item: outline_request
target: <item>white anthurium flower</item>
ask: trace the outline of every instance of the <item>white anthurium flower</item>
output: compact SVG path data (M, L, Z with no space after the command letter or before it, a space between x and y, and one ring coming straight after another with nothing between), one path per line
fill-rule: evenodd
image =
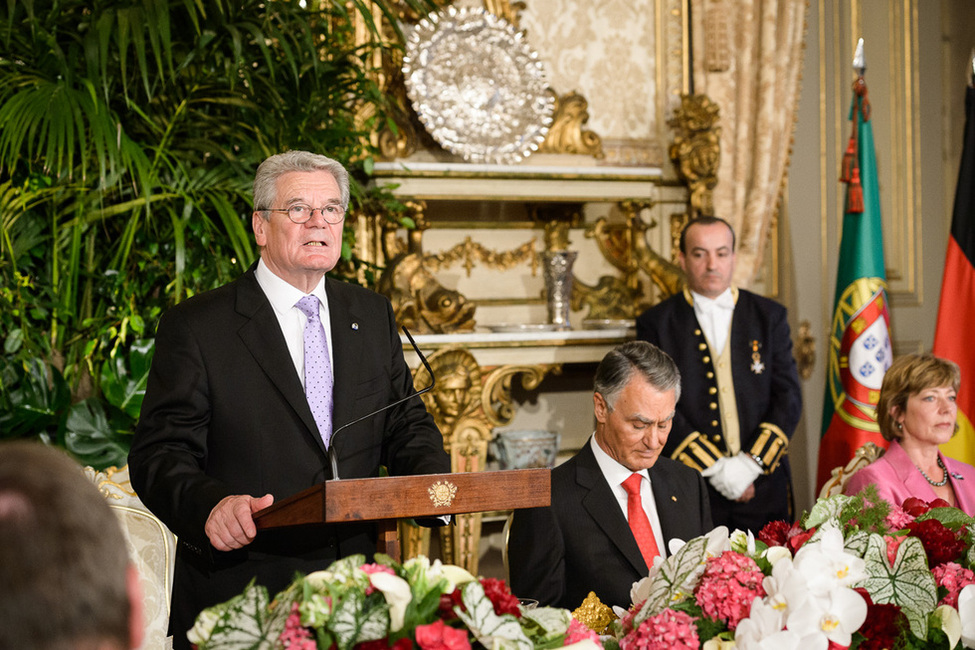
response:
M949 605L941 605L934 610L935 616L933 617L938 623L938 625L948 638L949 642L949 648L955 648L961 638L962 630L962 626L960 616L958 611Z
M975 648L975 585L968 585L961 590L958 600L958 612L961 623L961 641L966 648Z
M701 646L701 650L733 650L737 647L735 640L726 640L716 637L712 637Z
M560 650L602 650L601 646L590 639L587 638L567 646L565 646Z
M763 578L763 587L767 593L766 600L769 607L781 616L779 630L783 627L788 616L792 611L803 607L806 601L810 596L807 582L805 576L800 572L796 570L791 559L784 559L773 566L772 574Z
M735 647L741 650L799 650L800 636L791 630L784 630L784 617L782 612L761 598L756 597L752 603L749 617L739 622L735 632Z
M450 564L444 564L442 567L442 575L447 579L451 586L450 592L455 588L476 580L474 576L464 568Z
M754 558L756 555L756 547L754 535L750 530L746 532L736 528L729 537L729 541L733 550L740 553L747 555Z
M765 557L773 567L780 561L784 559L788 559L791 565L792 554L789 549L783 546L771 546L764 553Z
M395 575L384 572L377 572L369 575L371 585L382 593L390 609L390 632L397 632L403 628L406 608L412 598L411 586L405 580Z
M838 587L823 596L813 596L808 598L804 606L796 609L791 609L787 619L787 628L800 636L802 648L827 648L831 641L840 646L847 647L851 644L853 633L858 630L866 619L867 605L862 596L854 590L844 587Z
M849 587L866 577L865 564L864 560L845 551L842 533L834 526L828 524L821 528L822 534L818 541L805 543L796 553L793 563L796 569L805 575L810 591L816 595L822 595L833 590L837 586Z

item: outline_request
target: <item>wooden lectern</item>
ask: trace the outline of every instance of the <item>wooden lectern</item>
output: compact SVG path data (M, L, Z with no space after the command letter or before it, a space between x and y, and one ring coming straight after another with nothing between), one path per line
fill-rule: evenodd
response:
M397 519L435 517L446 515L548 506L551 500L550 469L515 470L333 480L325 482L294 495L255 513L254 520L259 530L308 524L376 521L379 525L378 551L400 561L400 547L397 535Z

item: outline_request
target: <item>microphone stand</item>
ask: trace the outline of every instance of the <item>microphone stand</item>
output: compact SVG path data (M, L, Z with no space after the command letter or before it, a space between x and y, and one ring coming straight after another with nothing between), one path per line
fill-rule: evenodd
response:
M412 336L405 326L401 326L412 347L431 378L431 383L426 387L407 396L345 424L333 431L327 451L332 472L333 480L339 480L337 457L334 443L337 433L346 428L363 421L402 403L412 399L429 391L434 387L436 382L434 374L425 356L421 353Z

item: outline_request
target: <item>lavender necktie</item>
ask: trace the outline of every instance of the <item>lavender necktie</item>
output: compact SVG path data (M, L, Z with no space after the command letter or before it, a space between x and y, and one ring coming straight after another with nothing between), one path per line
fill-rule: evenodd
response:
M326 448L328 448L332 431L332 379L331 366L326 335L319 313L319 299L313 295L304 296L295 306L309 318L304 331L304 369L306 397Z

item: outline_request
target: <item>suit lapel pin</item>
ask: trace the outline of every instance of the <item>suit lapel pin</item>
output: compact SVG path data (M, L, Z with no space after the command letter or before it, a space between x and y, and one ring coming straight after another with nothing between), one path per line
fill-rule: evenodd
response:
M351 325L351 329L355 331L358 331L359 327L359 325L357 322L353 322Z
M750 368L753 373L757 375L761 374L764 370L765 366L761 358L759 351L761 344L756 340L752 340L750 344L752 349L752 355L751 353L752 363Z

